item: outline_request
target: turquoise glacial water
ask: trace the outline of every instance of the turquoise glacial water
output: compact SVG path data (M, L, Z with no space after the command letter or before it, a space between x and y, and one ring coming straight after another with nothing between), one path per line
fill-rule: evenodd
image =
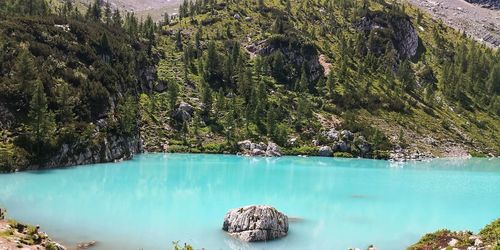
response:
M94 249L171 249L171 241L188 242L197 248L214 249L344 249L355 246L361 248L374 244L383 250L400 250L417 241L422 234L445 227L454 230L470 229L476 231L500 215L500 159L476 159L460 160L440 159L427 162L400 164L374 160L321 158L311 157L254 158L222 155L146 154L137 156L132 160L119 163L93 165L71 168L0 175L0 205L8 208L9 216L24 222L42 225L42 229L69 246L81 241L97 240L99 245ZM274 206L291 217L301 218L296 222L291 222L288 236L280 240L264 243L243 244L229 237L221 229L224 215L228 209L251 204L266 204Z

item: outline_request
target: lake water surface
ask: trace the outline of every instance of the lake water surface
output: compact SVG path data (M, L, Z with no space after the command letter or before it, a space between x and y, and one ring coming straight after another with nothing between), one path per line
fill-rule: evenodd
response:
M355 246L364 249L371 243L384 250L401 250L418 240L424 233L443 228L458 230L468 229L476 231L500 216L500 159L475 159L461 160L439 159L428 162L400 164L374 160L308 157L256 158L219 155L160 154L137 155L133 160L119 163L93 165L71 168L0 175L0 207L7 207L9 216L30 224L38 224L54 238L69 246L81 241L98 240L97 249L171 249L171 241L188 242L196 248L216 249L345 249ZM297 222L291 222L289 235L283 239L267 243L243 244L229 237L221 230L223 218L228 209L252 204L265 204L273 206L290 216L300 218Z

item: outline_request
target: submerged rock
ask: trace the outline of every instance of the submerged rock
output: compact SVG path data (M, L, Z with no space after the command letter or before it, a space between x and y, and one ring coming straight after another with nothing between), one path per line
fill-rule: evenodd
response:
M77 249L87 249L92 247L96 245L98 243L95 241L91 241L87 242L83 242L79 243L78 242Z
M228 233L232 236L246 242L263 241L272 240L286 236L288 231L288 217L274 208L269 206L261 205L258 206L255 205L229 210L225 216L222 230L229 232Z

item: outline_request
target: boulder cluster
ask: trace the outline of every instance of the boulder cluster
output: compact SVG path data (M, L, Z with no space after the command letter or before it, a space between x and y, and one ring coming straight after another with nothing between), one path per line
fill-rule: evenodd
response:
M265 241L276 239L286 236L288 232L288 217L274 208L269 206L261 205L257 206L253 205L240 208L233 209L227 212L225 216L222 229L227 232L232 236L246 242Z
M255 143L250 140L246 140L238 142L238 146L241 153L241 154L249 156L258 156L275 157L279 157L282 155L280 147L275 143L271 142L267 143L267 144L262 142L258 143Z
M365 157L369 155L371 151L371 147L370 143L366 140L364 136L357 135L348 130L337 131L335 128L331 128L331 129L322 133L325 142L326 143L322 144L318 141L313 141L313 144L318 147L318 155L326 157L331 156L335 152L341 152L350 153L354 155L358 155L362 157Z

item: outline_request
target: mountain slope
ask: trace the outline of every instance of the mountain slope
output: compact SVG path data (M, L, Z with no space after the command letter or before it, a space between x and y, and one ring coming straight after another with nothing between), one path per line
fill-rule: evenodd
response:
M428 16L407 5L393 5L382 2L364 1L357 2L339 1L328 3L317 1L266 1L259 5L249 1L224 3L200 4L180 9L182 19L163 27L159 50L165 53L165 58L159 64L160 93L151 97L143 96L143 133L146 149L153 151L238 151L237 141L245 139L260 141L275 140L289 153L318 154L317 144L337 147L337 138L329 138L328 133L332 128L353 130L358 141L349 140L344 153L362 156L365 143L371 147L370 157L386 157L391 150L437 156L452 156L474 154L499 153L498 139L500 128L498 120L498 75L499 53L466 38L455 31L431 20ZM195 110L193 120L174 119L175 105L181 101L189 103ZM157 107L158 103L172 102L173 96L177 99L169 106ZM147 109L153 105L156 111Z

